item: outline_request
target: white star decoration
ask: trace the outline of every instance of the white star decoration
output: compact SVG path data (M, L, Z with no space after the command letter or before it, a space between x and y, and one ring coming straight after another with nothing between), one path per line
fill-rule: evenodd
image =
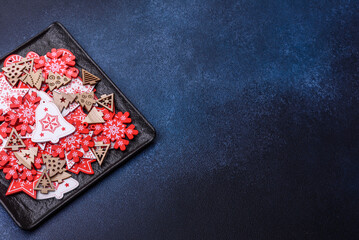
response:
M3 73L0 73L0 109L3 110L4 113L8 112L10 110L11 98L11 97L15 97L16 98L19 96L23 97L28 91L30 89L18 88L19 89L14 88L10 85L6 79L6 78Z

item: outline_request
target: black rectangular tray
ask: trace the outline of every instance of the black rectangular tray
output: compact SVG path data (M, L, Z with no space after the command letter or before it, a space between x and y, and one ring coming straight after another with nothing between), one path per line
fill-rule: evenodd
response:
M95 62L90 57L64 27L61 23L55 22L43 31L8 54L0 59L0 66L2 66L6 57L11 54L18 54L25 57L29 51L33 51L43 56L53 48L64 48L70 50L76 57L76 67L80 70L83 68L102 79L96 86L96 91L97 95L115 93L115 107L116 111L129 112L132 122L140 132L130 143L125 151L115 150L110 150L101 167L96 163L92 164L94 175L89 175L81 173L72 175L79 183L79 187L72 191L64 195L63 199L58 200L54 198L43 200L36 200L23 193L19 193L12 195L4 196L11 181L6 180L3 173L0 177L0 199L1 203L17 224L22 228L28 230L35 228L39 223L73 199L82 192L143 148L151 142L155 136L155 130L152 126L141 114L123 94Z

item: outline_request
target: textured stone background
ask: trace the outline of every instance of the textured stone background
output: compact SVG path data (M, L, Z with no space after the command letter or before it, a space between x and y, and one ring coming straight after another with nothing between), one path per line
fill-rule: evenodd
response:
M44 1L33 0L29 1L0 1L0 56L5 54L55 21L61 22L134 104L157 129L157 137L153 144L93 187L32 232L27 232L18 228L4 209L0 207L0 239L7 239L190 239L353 239L359 237L359 109L358 55L359 45L359 3L355 1L207 1Z

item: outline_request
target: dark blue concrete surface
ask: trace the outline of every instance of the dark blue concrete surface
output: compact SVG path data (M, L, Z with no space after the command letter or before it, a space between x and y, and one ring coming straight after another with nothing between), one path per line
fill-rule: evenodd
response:
M0 55L5 54L55 21L62 22L84 48L156 128L157 138L153 144L95 186L32 232L20 230L4 210L0 208L1 239L129 239L354 239L359 237L359 80L358 76L359 24L359 5L356 1L172 1L57 1L0 1Z

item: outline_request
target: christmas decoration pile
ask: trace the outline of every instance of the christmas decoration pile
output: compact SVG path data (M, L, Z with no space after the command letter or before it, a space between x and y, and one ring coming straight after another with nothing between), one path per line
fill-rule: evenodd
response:
M82 77L78 76L80 72L76 67L76 57L67 49L53 49L44 56L40 56L34 52L30 52L24 57L17 55L11 55L5 59L0 78L0 167L6 179L11 181L6 195L23 192L35 199L62 198L64 194L78 187L79 183L73 178L71 174L94 174L92 164L97 161L100 166L106 163L106 155L110 149L118 149L125 151L126 147L138 132L131 122L130 114L126 112L115 112L113 93L95 96L95 86L101 79L85 69L80 70Z

